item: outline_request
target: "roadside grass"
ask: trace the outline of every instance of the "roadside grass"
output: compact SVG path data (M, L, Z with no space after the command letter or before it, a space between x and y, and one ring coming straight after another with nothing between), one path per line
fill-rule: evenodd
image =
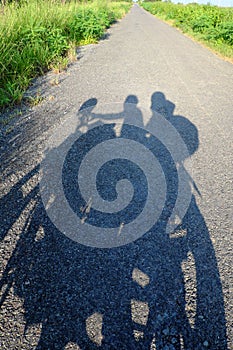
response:
M233 62L233 8L226 8L209 5L200 5L196 3L186 5L180 4L172 4L172 3L157 1L159 2L142 2L141 5L144 9L164 20L170 24L178 28L183 32L194 38L224 58L228 59L229 61Z
M118 19L122 18L131 6L131 2L115 2L107 0L97 0L83 3L72 0L68 2L61 2L61 0L28 0L24 1L14 1L4 6L0 4L0 109L7 107L20 102L24 93L29 86L32 79L42 74L50 69L53 69L58 72L65 68L69 62L76 57L75 49L79 45L95 43L103 36L105 29Z

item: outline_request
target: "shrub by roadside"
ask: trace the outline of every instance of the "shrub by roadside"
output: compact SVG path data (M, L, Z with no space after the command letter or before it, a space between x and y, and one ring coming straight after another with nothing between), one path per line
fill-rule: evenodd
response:
M71 56L74 56L75 47L79 45L97 42L104 33L105 29L118 19L122 18L132 5L128 2L94 1L83 4L74 0L65 3L58 0L30 0L28 1L16 2L0 7L0 108L16 103L20 102L25 91L33 78L41 74L54 67L58 69L66 66Z
M175 4L167 2L158 1L156 2L142 2L141 4L144 9L161 18L172 23L175 26L179 28L184 32L193 36L211 48L224 56L230 58L233 62L233 8L222 8L217 6L192 4L185 5L181 4Z

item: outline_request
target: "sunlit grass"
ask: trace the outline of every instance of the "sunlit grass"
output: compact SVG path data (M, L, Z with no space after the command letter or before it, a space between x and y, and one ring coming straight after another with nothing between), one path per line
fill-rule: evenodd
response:
M142 6L147 10L153 14L175 26L213 50L233 62L233 8L221 8L216 6L192 4L187 5L167 3L158 1L160 2L143 2Z
M0 108L10 104L19 102L30 83L31 79L43 73L53 67L58 71L66 66L70 59L75 56L75 46L82 44L95 43L100 39L106 29L116 20L122 17L127 12L131 5L125 2L95 1L83 4L73 0L64 3L57 0L28 0L30 1L14 2L0 7Z

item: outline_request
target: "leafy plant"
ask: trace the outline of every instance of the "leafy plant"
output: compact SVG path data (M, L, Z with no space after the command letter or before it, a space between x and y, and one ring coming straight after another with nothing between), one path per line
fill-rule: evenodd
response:
M95 42L102 36L106 28L110 26L115 20L122 17L129 9L131 5L129 2L95 1L91 1L83 3L72 0L63 3L59 0L26 0L18 2L17 0L0 7L0 108L20 101L25 91L33 78L45 72L52 67L58 71L67 64L68 60L75 46L86 43Z
M189 5L166 3L168 2L159 2L144 2L141 4L146 10L159 17L166 20L172 21L174 25L180 28L185 32L189 33L206 42L210 47L227 56L233 59L233 8L222 8L209 5L187 4Z

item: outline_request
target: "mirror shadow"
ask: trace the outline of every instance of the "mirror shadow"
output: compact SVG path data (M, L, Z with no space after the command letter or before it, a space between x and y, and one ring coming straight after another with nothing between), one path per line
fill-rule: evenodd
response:
M71 344L78 345L82 349L207 349L227 349L226 327L222 289L214 250L205 221L197 205L196 197L201 195L190 176L189 189L191 199L186 213L172 233L168 233L166 228L177 200L179 180L175 163L171 154L157 137L148 134L147 128L152 129L156 123L158 113L170 123L178 132L186 145L190 157L197 151L199 143L197 128L185 117L174 114L175 104L168 100L163 93L158 91L151 96L151 118L145 123L138 104L138 97L131 95L126 97L123 110L119 113L99 114L93 112L99 101L93 98L85 102L81 107L78 114L80 121L78 128L83 131L89 123L96 125L100 119L104 124L103 133L98 125L85 133L89 138L83 139L81 155L79 141L74 142L64 162L63 184L66 197L73 210L80 219L84 219L82 198L78 195L77 181L73 181L70 177L73 165L77 169L77 159L84 155L96 144L106 139L125 138L133 140L142 144L153 153L161 165L167 185L165 204L157 221L149 231L135 241L123 246L109 249L88 247L72 241L58 230L50 220L43 205L38 183L26 196L22 194L22 189L39 170L39 166L35 168L13 187L9 193L1 199L1 205L5 219L1 233L1 240L5 239L24 210L29 207L24 226L21 231L14 250L6 266L0 284L2 291L0 306L4 304L11 288L23 301L26 334L29 327L36 324L42 324L40 337L36 349L66 349ZM126 160L121 163L119 159L108 163L98 174L97 181L97 190L104 199L110 202L117 198L116 183L120 180L125 179L131 182L134 190L134 195L130 203L119 213L104 217L96 210L90 209L85 215L85 222L104 228L118 227L120 222L129 223L143 211L148 193L147 183L139 169ZM129 104L138 125L133 127L125 118ZM59 152L59 148L49 151L51 157ZM181 155L178 164L182 167L185 160ZM116 124L115 119L123 122ZM85 113L87 107L89 112Z

